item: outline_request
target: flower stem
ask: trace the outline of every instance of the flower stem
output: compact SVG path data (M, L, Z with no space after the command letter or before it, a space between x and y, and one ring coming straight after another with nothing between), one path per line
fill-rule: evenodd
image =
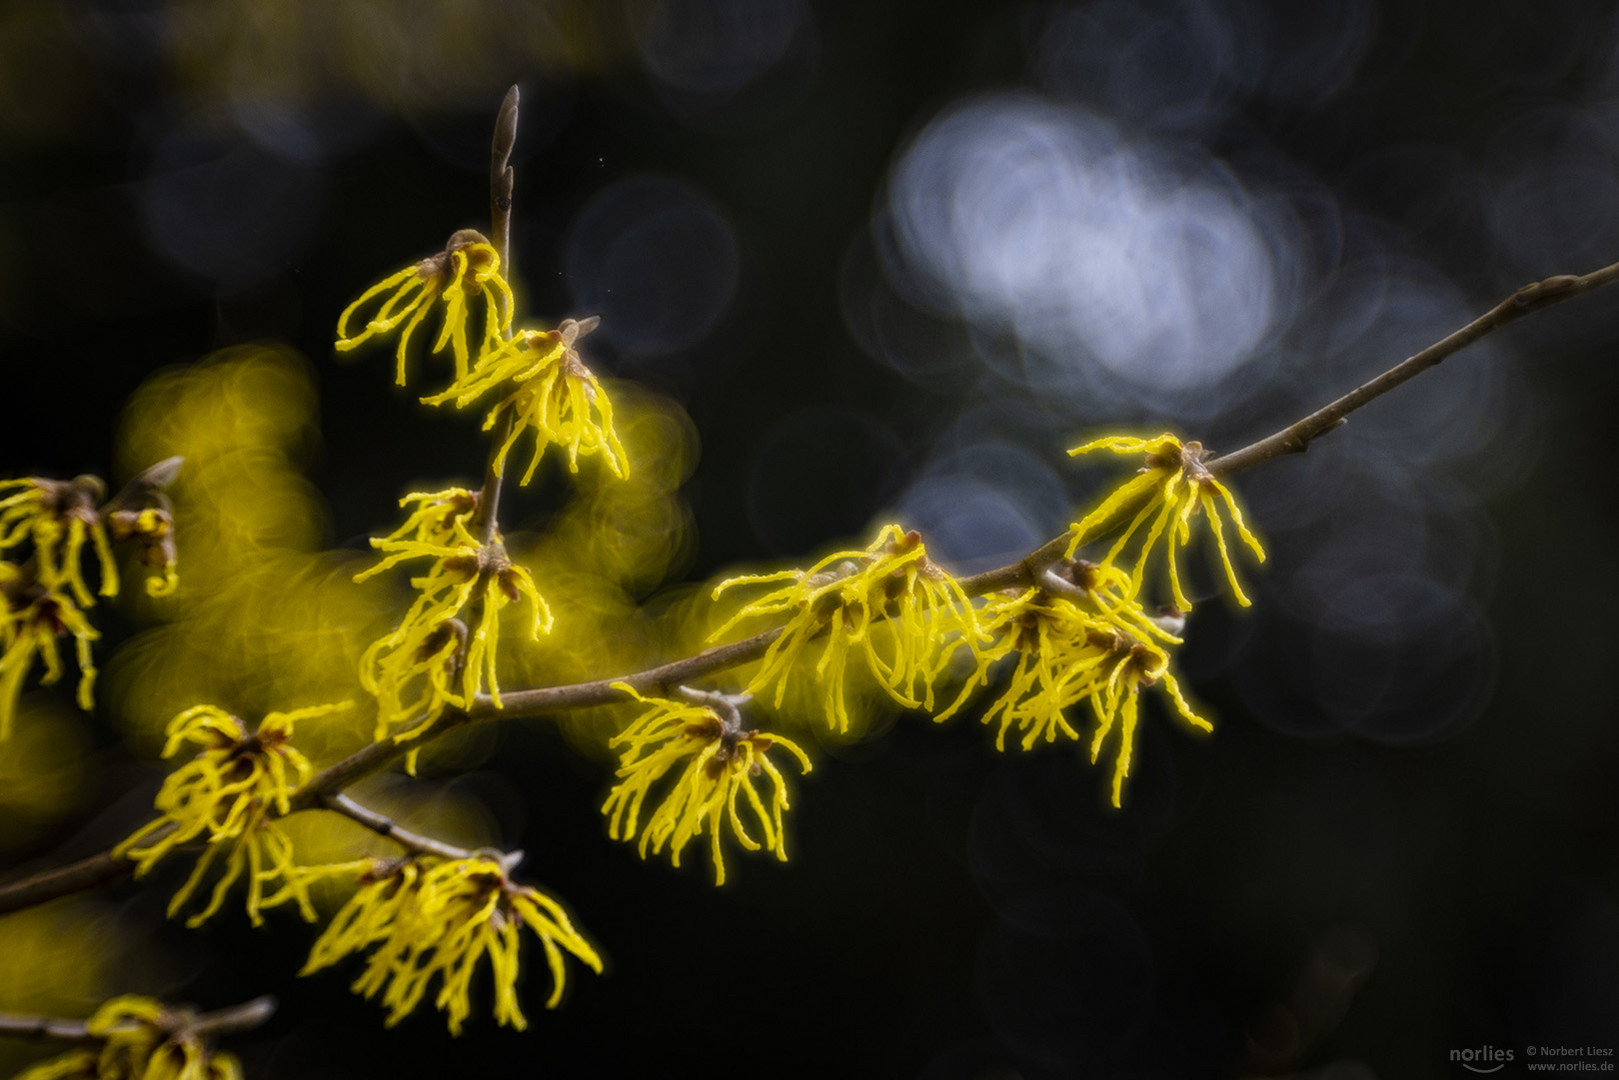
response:
M507 282L512 280L512 261L510 240L515 178L510 158L515 145L519 116L520 92L515 83L507 92L498 113L491 145L491 242L499 257ZM509 439L512 416L508 409L494 432L479 501L471 529L485 546L492 541L498 530L498 507L502 486L502 475L495 465L499 449ZM502 335L509 339L509 330Z

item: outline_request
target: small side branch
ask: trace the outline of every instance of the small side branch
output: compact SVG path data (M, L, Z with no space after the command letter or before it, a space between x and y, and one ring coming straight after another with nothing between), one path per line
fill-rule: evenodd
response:
M411 852L456 860L475 857L473 852L406 829L386 815L362 806L346 794L337 793L324 796L322 803L326 808L350 818L376 833L400 844Z
M1305 452L1312 441L1341 425L1349 414L1484 337L1526 315L1619 280L1619 262L1582 276L1558 275L1521 288L1480 317L1310 415L1261 440L1205 464L1209 472L1218 478L1287 454Z
M965 593L973 597L1003 589L1032 587L1066 553L1070 537L1067 533L1054 538L1016 562L958 580Z
M515 173L509 162L515 145L519 115L520 93L515 83L507 92L498 113L491 145L491 237L507 280L512 281L511 222L514 201ZM498 450L510 437L514 411L507 409L494 432L477 510L472 525L472 531L487 546L498 532L498 506L502 490L502 476L496 465Z

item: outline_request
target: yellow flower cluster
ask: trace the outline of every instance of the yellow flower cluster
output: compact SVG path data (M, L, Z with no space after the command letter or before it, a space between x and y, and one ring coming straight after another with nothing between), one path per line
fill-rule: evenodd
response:
M485 237L473 230L462 230L452 236L445 250L400 271L371 287L343 312L338 322L336 348L344 352L404 325L397 348L397 383L404 385L409 337L439 300L443 301L441 328L433 353L452 343L455 357L455 379L444 391L421 398L434 406L452 401L462 409L493 390L503 394L484 420L486 432L504 422L494 466L499 475L511 450L525 431L534 431L535 452L521 482L529 483L548 445L567 449L570 470L577 472L579 455L600 454L617 477L627 476L628 460L615 432L611 402L600 383L580 357L574 345L599 324L599 317L563 321L556 329L511 331L514 306L510 288L500 273L500 257ZM469 294L487 298L483 330L475 351L468 346ZM385 293L386 298L360 331L349 328L357 312Z
M541 942L552 975L553 990L545 1005L550 1009L560 1002L565 984L564 950L599 974L602 962L556 901L534 888L511 883L501 863L492 858L443 859L425 856L366 862L358 889L316 942L301 974L312 974L349 956L372 950L364 971L351 988L369 999L381 995L381 1004L388 1009L387 1026L397 1024L422 1001L435 978L440 982L434 1006L447 1014L450 1033L458 1035L470 1011L471 981L480 961L487 955L495 989L493 1014L498 1023L523 1030L527 1023L517 1001L516 988L523 927L531 929Z
M1119 585L1118 578L1095 564L1068 563L1066 577L1051 576L1042 587L990 595L981 616L993 641L966 689L986 679L989 666L1003 657L1016 656L1015 665L1002 693L983 712L984 724L998 724L997 749L1004 749L1007 732L1015 727L1022 735L1021 746L1026 751L1042 740L1081 739L1064 710L1088 701L1097 723L1090 737L1090 757L1094 764L1116 724L1120 731L1112 782L1112 805L1121 806L1123 782L1128 776L1138 715L1138 690L1162 684L1180 715L1198 730L1211 731L1213 727L1189 706L1169 668L1169 647L1181 641L1161 624L1178 625L1179 618L1151 619L1129 598L1098 584ZM964 696L937 718L943 721L966 700Z
M910 708L933 708L934 686L959 643L978 653L982 636L973 606L955 579L930 560L918 533L887 525L866 551L837 552L805 570L739 576L722 582L712 591L715 599L733 586L785 581L790 583L750 602L710 636L717 639L746 618L787 614L788 618L746 689L755 694L775 684L777 708L801 658L823 639L813 671L823 684L828 719L835 731L847 731L849 723L845 686L849 654L857 649L869 670L897 704Z
M502 333L509 328L514 307L510 288L500 273L500 256L486 238L475 230L461 230L451 236L444 250L396 272L368 289L341 313L337 327L336 349L349 352L374 336L390 333L404 324L396 352L398 386L406 383L406 359L410 336L439 301L443 303L440 332L431 350L435 354L451 344L458 378L466 376L469 366L468 323L471 316L469 297L484 298L484 318L478 351L479 355L501 340ZM387 296L361 329L351 332L349 325L358 311L383 294Z
M1096 723L1087 737L1094 763L1117 730L1111 799L1117 807L1130 769L1142 687L1162 686L1179 716L1197 730L1213 729L1189 704L1169 666L1188 607L1178 567L1178 550L1190 544L1194 517L1200 509L1209 520L1234 595L1246 606L1225 539L1225 517L1259 559L1265 556L1229 491L1208 471L1204 447L1166 434L1154 439L1111 437L1077 447L1073 455L1102 449L1146 455L1146 466L1075 524L1066 559L1036 569L1033 587L990 595L976 608L956 581L930 561L918 535L887 525L866 552L837 552L807 569L726 579L714 591L714 599L733 586L786 581L734 614L713 636L724 635L747 617L786 617L746 689L755 694L774 686L777 707L800 664L812 655L832 728L843 732L849 723L845 686L850 654L858 652L876 681L902 706L934 712L936 690L965 649L970 658L968 678L951 704L935 712L938 721L952 717L1006 660L1011 665L998 696L981 712L984 723L997 727L996 746L1002 750L1014 729L1024 750L1042 741L1083 738L1071 709L1087 703ZM1149 565L1164 560L1175 605L1162 615L1150 615L1142 601ZM1080 544L1122 530L1100 564L1074 560Z
M390 536L371 541L385 555L378 564L355 577L361 582L408 559L433 558L428 573L411 581L418 594L399 625L370 646L361 658L361 684L378 699L377 739L383 739L394 725L410 725L398 733L402 739L420 732L449 706L467 709L483 686L499 708L500 694L496 673L500 609L523 597L531 606L530 638L551 627L551 614L527 570L511 561L498 534L485 545L468 529L477 510L478 495L463 489L407 495L400 506L417 505L403 525Z
M520 388L500 402L487 416L483 430L493 429L504 415L510 418L509 430L493 461L497 474L503 470L506 457L523 433L532 428L535 433L535 451L520 482L525 485L532 479L548 444L567 448L570 471L577 472L579 455L600 453L615 476L627 477L628 461L614 429L611 401L572 344L599 322L594 317L581 323L565 319L558 331L524 332L489 356L480 371L485 377L463 390L458 383L443 394L423 400L436 404L454 394L458 407L480 395L486 387L511 379Z
M23 684L37 657L45 663L42 685L55 684L64 672L58 641L64 634L74 637L80 677L76 701L85 711L93 707L94 668L91 646L100 636L83 613L97 603L82 566L87 545L96 554L100 597L117 596L121 582L111 541L135 540L142 545L142 562L162 569L163 576L148 578L146 591L153 596L167 595L177 583L171 515L162 492L147 486L143 495L158 504L132 508L98 507L107 492L100 478L82 475L68 482L34 478L0 481L0 492L11 492L0 499L0 557L26 548L30 556L23 562L0 561L0 742L8 737Z
M1161 538L1174 604L1186 611L1191 607L1181 588L1176 550L1191 543L1191 517L1201 508L1209 521L1236 601L1246 607L1251 602L1243 592L1231 561L1220 512L1222 504L1241 538L1261 562L1266 558L1262 546L1247 528L1232 494L1203 465L1209 454L1198 441L1184 443L1168 432L1155 438L1105 437L1072 449L1069 455L1082 455L1101 448L1123 454L1146 454L1146 464L1139 474L1121 486L1072 528L1073 534L1067 554L1070 559L1079 548L1126 513L1134 514L1101 563L1110 568L1146 524L1148 528L1131 570L1132 593L1140 591L1151 554Z
M1004 657L1017 658L1003 690L982 715L986 724L998 724L997 746L1004 749L1007 731L1018 729L1024 750L1041 740L1081 739L1066 710L1088 701L1097 723L1088 740L1093 763L1116 727L1119 733L1112 777L1112 803L1118 807L1131 764L1141 688L1162 685L1178 714L1197 730L1210 731L1213 727L1189 705L1170 669L1171 651L1190 605L1181 586L1177 551L1190 543L1194 513L1201 510L1211 523L1223 565L1238 603L1248 604L1236 576L1224 536L1223 509L1245 542L1262 561L1264 550L1246 526L1232 495L1203 465L1208 455L1201 445L1166 434L1153 439L1109 437L1073 449L1075 456L1100 449L1147 455L1144 469L1111 493L1074 527L1066 560L1042 573L1033 588L994 595L986 599L980 618L994 643L980 652L978 666L962 695L939 719L957 711L974 685L987 681L990 666ZM1175 606L1157 618L1148 614L1141 599L1150 560L1156 560L1160 541ZM1122 531L1099 564L1073 560L1078 547L1122 524ZM1140 539L1128 571L1118 565L1127 548Z
M192 872L168 905L171 918L183 909L212 866L223 856L225 866L205 909L187 920L187 926L197 927L219 910L230 887L245 874L248 893L246 910L254 926L263 922L259 910L292 899L309 922L316 918L307 893L308 876L294 863L292 842L274 819L290 811L290 796L311 774L310 762L289 743L296 722L349 708L348 702L268 714L255 732L249 733L240 719L213 705L198 705L177 715L168 726L164 757L173 757L188 743L203 747L195 757L167 777L154 802L160 815L120 843L113 852L134 862L140 877L173 852L199 840L206 844ZM280 879L281 890L266 898L265 885Z
M107 1000L84 1025L88 1035L104 1041L99 1049L81 1048L39 1064L18 1075L15 1080L197 1080L242 1080L241 1066L233 1055L214 1051L176 1015L154 999L130 995Z
M784 778L766 752L778 746L796 758L804 774L812 769L806 753L789 739L744 729L732 699L712 694L726 713L707 706L661 698L645 698L625 682L613 686L651 707L611 742L625 748L617 774L618 779L602 809L609 821L609 835L616 840L633 840L639 827L642 805L655 784L673 769L681 769L640 831L639 854L660 853L667 844L675 867L685 846L707 828L717 885L725 881L721 836L725 823L745 850L769 850L786 861L783 813L788 807ZM745 797L763 842L749 833L738 807L739 797ZM754 776L767 775L772 786L768 809L754 783Z

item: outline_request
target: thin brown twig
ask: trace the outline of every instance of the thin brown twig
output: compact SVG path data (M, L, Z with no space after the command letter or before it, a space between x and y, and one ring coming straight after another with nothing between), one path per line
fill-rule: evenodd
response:
M510 240L512 211L514 204L515 176L510 160L515 144L518 125L520 98L519 87L514 84L506 94L497 116L491 147L491 210L492 242L500 259L502 270L509 283L513 278ZM498 532L498 506L502 489L502 470L497 467L498 451L510 436L513 410L507 410L495 431L471 531L487 546ZM502 334L509 338L509 330Z
M212 1012L198 1014L185 1007L169 1010L178 1020L173 1026L174 1033L213 1036L251 1030L263 1025L273 1016L278 1004L274 996L264 995L249 1001ZM74 1042L101 1042L106 1036L89 1033L86 1021L44 1016L0 1014L0 1034L36 1038L46 1038Z
M1558 275L1520 288L1477 319L1308 416L1261 440L1206 463L1207 470L1216 477L1229 475L1283 455L1305 452L1313 440L1340 426L1351 413L1487 335L1531 313L1619 280L1619 262L1584 275Z
M474 858L474 852L406 829L386 815L363 806L347 795L340 792L324 796L320 803L326 808L349 818L382 836L398 843L409 851L455 860Z

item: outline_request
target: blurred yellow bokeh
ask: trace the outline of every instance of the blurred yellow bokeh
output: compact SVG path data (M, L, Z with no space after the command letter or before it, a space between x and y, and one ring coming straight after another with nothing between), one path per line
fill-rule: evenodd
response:
M118 454L124 473L175 454L186 460L170 493L174 499L181 587L172 598L134 600L140 620L158 622L123 645L108 662L104 685L107 714L125 726L140 750L154 754L170 718L195 704L217 704L253 724L266 712L353 699L358 707L299 730L299 747L318 763L346 753L365 740L372 718L356 674L358 657L384 613L373 596L351 581L361 561L357 553L323 551L328 517L324 502L300 470L317 439L314 379L307 363L288 349L259 345L223 350L190 367L160 374L139 389L126 412Z
M119 993L157 990L171 974L132 925L121 921L113 908L94 899L81 897L60 900L32 909L0 915L0 1012L49 1015L72 1018L87 1018L103 1000ZM27 1063L62 1052L60 1044L12 1039L0 1040L0 1075L11 1075Z
M37 837L42 827L81 810L90 763L90 746L82 717L63 696L45 692L22 697L11 736L0 755L0 850L22 848Z
M699 449L695 426L678 403L632 384L612 382L606 386L615 403L616 426L630 463L628 478L619 479L597 464L580 469L569 500L540 536L517 534L507 539L513 557L529 567L556 620L551 633L533 643L523 640L511 650L502 683L513 687L554 685L625 674L669 658L658 631L641 604L649 594L688 569L696 543L692 519L679 489L695 466ZM558 718L572 742L600 754L615 727L603 724L599 709Z

